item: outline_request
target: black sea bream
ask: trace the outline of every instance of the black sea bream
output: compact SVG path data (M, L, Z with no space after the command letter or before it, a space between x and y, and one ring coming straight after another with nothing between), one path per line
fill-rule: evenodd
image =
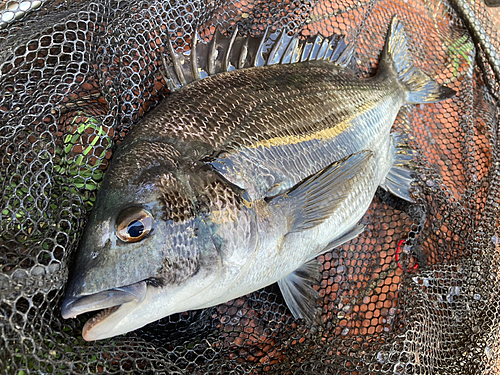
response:
M352 54L347 43L318 37L313 43L302 42L283 33L277 36L264 54L269 39L265 35L258 44L255 39L232 36L206 44L194 39L191 55L179 57L169 44L173 67L166 66L167 81L174 92L140 122L117 148L99 193L76 256L62 309L63 318L70 318L85 312L106 309L87 322L83 330L84 340L97 340L129 332L168 315L188 310L213 306L278 282L286 302L294 316L313 322L317 309L313 284L318 274L317 256L359 235L364 229L358 223L368 209L377 188L381 186L404 199L409 200L410 172L406 165L413 157L402 135L391 134L391 128L401 106L413 103L432 103L452 97L455 91L439 85L412 64L402 23L393 18L377 75L369 79L360 79L346 67Z

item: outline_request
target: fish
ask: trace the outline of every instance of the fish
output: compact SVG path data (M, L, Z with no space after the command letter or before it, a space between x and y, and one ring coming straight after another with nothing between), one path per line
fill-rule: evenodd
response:
M433 103L452 98L456 91L439 84L413 64L403 24L395 16L390 24L378 71L372 78L359 78L352 68L353 45L340 38L319 36L303 41L285 32L270 34L268 30L262 38L239 36L237 30L229 38L217 33L212 42L204 43L195 33L190 54L179 55L168 41L171 62L165 61L164 77L172 93L138 123L118 146L103 181L73 261L61 310L63 318L68 319L93 310L98 313L84 324L82 335L86 341L100 340L129 332L172 314L215 306L277 282L292 315L311 324L317 324L319 309L314 285L319 277L318 256L360 235L365 230L360 221L368 209L379 186L410 203L415 151L409 146L408 136L391 130L400 108L407 105Z

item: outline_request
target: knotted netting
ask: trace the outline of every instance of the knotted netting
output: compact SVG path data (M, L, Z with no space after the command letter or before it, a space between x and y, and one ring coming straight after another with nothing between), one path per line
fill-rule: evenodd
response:
M498 56L499 37L482 2L422 0L338 1L280 0L275 1L43 0L4 0L0 7L0 372L8 374L69 373L251 374L495 374L500 368L500 237L497 233L500 178L498 111L500 64ZM169 38L177 53L188 53L193 32L209 42L217 29L230 36L237 26L241 35L261 36L267 29L284 30L302 37L339 35L355 45L356 74L367 78L376 72L390 20L395 14L404 23L415 64L441 83L458 91L454 99L436 104L403 108L393 128L410 130L412 145L419 153L412 205L379 190L363 220L367 230L359 237L320 257L322 277L318 285L323 324L312 328L293 318L275 285L213 308L173 315L129 334L95 342L84 342L80 330L91 314L63 321L60 311L71 255L75 250L116 144L125 137L129 129L169 94L163 64L173 64L166 45Z

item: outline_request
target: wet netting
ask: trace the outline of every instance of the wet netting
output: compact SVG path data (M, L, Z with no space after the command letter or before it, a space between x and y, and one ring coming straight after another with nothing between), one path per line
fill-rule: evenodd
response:
M500 67L496 49L499 39L484 5L480 2L424 0L336 1L284 0L189 1L128 0L2 0L0 8L0 374L124 373L193 374L496 374L500 367L500 240L497 211L500 201L499 117ZM237 25L240 35L260 36L267 30L286 30L303 38L317 34L345 36L348 43L356 43L354 63L360 77L374 75L392 15L397 15L405 26L416 65L440 82L458 91L455 98L436 104L411 106L401 112L394 128L410 128L412 146L419 151L413 204L406 203L380 190L363 220L367 228L360 237L319 257L321 272L319 290L322 324L311 327L293 318L275 285L216 307L173 315L129 334L95 342L83 342L81 328L91 314L63 321L60 308L72 253L76 251L83 228L115 146L142 117L169 94L163 64L170 64L168 38L177 54L187 53L195 29L204 41L210 41L217 29L229 36Z

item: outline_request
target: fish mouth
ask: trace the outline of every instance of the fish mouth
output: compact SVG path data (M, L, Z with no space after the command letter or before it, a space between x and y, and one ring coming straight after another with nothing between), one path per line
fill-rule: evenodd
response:
M63 302L61 310L62 317L65 319L73 318L83 313L101 310L99 313L87 321L84 326L82 333L85 339L87 333L94 327L113 314L124 304L131 302L141 302L145 298L147 290L147 284L145 280L137 283L126 286L110 289L90 295L78 297L67 296Z

